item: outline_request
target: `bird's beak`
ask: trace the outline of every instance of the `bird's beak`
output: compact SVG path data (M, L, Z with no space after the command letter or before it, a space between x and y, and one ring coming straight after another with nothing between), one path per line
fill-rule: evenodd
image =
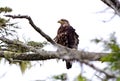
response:
M60 19L58 22L58 23L62 24L63 23Z

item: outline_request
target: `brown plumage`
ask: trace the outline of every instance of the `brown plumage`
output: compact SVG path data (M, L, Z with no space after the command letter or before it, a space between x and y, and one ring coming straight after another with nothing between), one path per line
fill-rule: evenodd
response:
M77 33L76 33L74 28L72 26L71 27L69 23L66 19L62 19L57 22L61 24L61 25L58 30L57 32L57 36L55 38L55 42L64 46L68 47L72 49L77 49L79 42L78 36L79 37ZM71 62L66 60L66 68L68 69L72 67L72 63Z

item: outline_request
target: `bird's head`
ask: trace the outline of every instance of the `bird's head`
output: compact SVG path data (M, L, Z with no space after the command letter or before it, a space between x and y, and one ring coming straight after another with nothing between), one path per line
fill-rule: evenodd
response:
M68 20L64 19L62 19L57 22L59 23L64 27L66 27L70 25Z

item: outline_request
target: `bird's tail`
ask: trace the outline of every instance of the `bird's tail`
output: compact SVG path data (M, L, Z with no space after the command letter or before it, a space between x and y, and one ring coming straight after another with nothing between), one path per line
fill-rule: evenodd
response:
M66 61L66 68L69 69L72 67L72 63L70 61Z

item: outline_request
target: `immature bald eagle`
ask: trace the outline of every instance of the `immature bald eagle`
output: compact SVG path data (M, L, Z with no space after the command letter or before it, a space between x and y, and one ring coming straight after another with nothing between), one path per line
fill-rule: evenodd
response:
M79 37L77 33L76 33L74 28L69 24L68 20L64 19L62 19L57 22L61 24L61 25L58 30L57 32L57 36L55 38L55 42L64 46L68 47L72 49L75 48L73 49L77 49L79 42L78 36ZM72 63L71 62L66 60L66 68L68 69L72 67Z

